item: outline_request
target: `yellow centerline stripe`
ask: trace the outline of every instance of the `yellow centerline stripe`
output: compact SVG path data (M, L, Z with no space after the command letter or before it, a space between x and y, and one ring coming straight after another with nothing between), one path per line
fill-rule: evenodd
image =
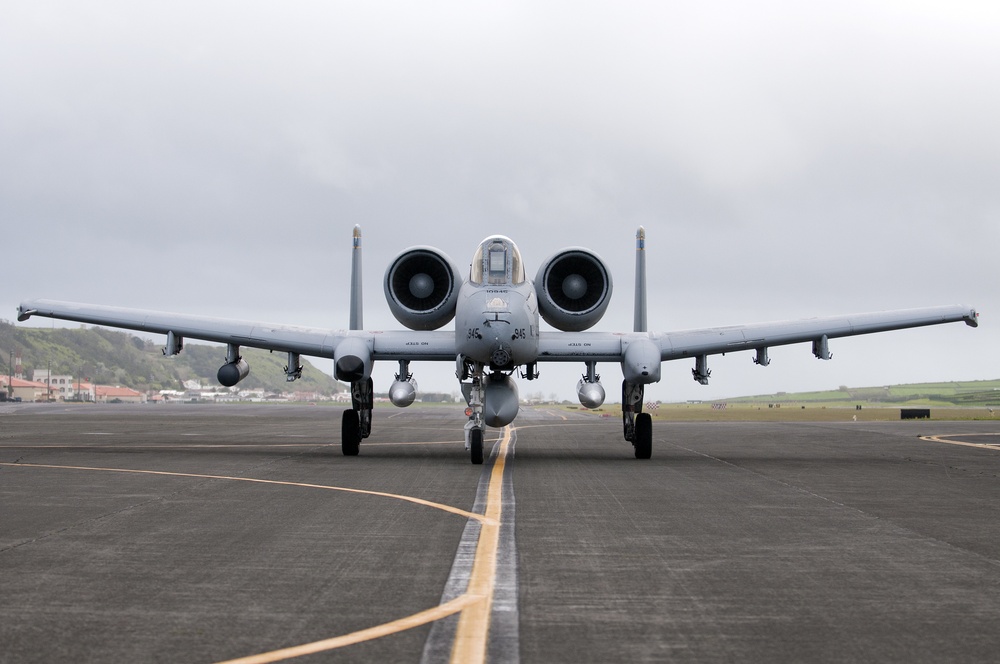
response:
M507 451L511 440L511 427L504 427L500 449L492 469L485 513L488 520L482 523L473 566L466 594L476 600L462 611L456 632L451 658L452 663L469 664L485 662L496 574L496 561L499 542L500 523L502 512L502 496L503 476Z
M449 602L397 620L336 637L273 651L225 661L218 664L268 664L292 658L323 652L405 631L461 612L453 646L451 662L485 663L495 582L502 504L503 475L506 456L511 439L511 428L505 426L499 452L491 472L485 514L481 515L442 504L404 495L334 486L240 477L160 471L95 467L0 462L0 466L112 472L238 481L339 491L392 498L430 507L476 520L481 524L476 553L467 591Z
M225 661L217 664L269 664L283 660L322 652L386 636L420 626L452 615L462 610L472 603L478 601L478 598L465 594L439 606L394 621L341 636L283 649Z
M429 507L479 521L484 525L490 522L489 517L447 505L409 496L391 493L335 486L241 477L161 471L96 467L0 462L0 466L56 469L112 472L224 480L319 489L391 498Z

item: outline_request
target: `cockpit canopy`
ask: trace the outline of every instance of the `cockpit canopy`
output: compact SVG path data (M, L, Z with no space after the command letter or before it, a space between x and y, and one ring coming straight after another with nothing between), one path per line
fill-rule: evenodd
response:
M472 261L470 277L470 282L479 285L518 285L524 283L525 275L520 253L513 241L506 237L497 235L485 239L477 250Z

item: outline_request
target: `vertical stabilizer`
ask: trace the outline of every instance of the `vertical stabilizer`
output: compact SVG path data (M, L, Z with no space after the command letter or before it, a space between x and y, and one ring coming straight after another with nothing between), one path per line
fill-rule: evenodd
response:
M637 230L636 235L635 291L634 310L634 332L647 332L646 279L645 232L644 227L640 226Z
M363 330L362 299L362 278L361 231L360 226L356 225L353 230L353 239L351 281L350 312L350 330Z

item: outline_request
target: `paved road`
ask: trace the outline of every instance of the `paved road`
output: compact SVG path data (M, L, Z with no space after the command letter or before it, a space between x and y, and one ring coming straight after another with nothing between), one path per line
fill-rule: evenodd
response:
M511 433L496 432L496 465L472 466L462 448L461 409L427 408L377 410L375 431L355 459L339 454L339 412L326 407L222 406L55 406L0 406L0 658L1 662L102 661L222 661L307 644L317 653L293 661L443 661L463 647L489 653L491 661L992 661L1000 650L1000 448L1000 422L916 422L821 424L655 424L653 460L636 461L614 420L525 409ZM919 439L931 434L965 445Z

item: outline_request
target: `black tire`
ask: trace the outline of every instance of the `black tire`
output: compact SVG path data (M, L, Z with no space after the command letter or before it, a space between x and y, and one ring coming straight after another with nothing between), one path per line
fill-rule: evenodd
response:
M470 452L472 464L481 465L483 462L483 430L478 428L473 428L470 432Z
M635 438L634 442L635 456L638 459L650 459L652 448L652 423L650 414L646 413L640 413L636 415L635 424Z
M359 447L361 439L361 433L359 417L357 411L352 409L343 411L342 424L342 451L345 456L357 456L359 453Z

